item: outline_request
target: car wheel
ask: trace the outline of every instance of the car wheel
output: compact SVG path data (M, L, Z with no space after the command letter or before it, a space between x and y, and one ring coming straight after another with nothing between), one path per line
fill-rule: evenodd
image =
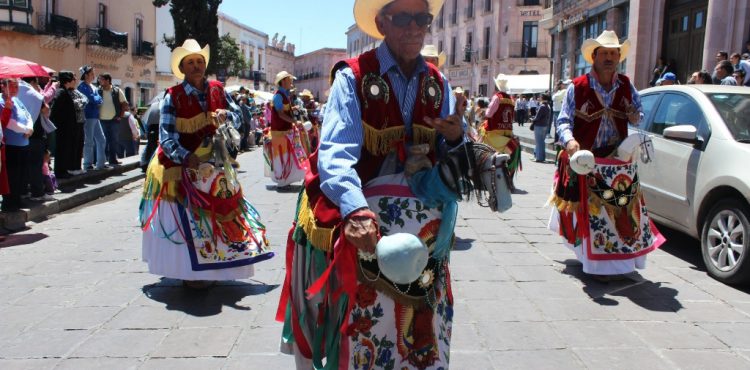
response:
M720 201L710 210L704 222L701 237L701 246L703 259L709 275L722 282L730 284L736 284L750 281L750 237L750 214L747 207L740 201L732 199L725 199Z

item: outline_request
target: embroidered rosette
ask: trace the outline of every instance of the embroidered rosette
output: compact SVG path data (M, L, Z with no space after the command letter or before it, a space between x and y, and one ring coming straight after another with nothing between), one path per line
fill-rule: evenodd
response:
M422 103L426 105L432 104L435 109L438 109L442 100L442 91L440 86L436 79L432 76L428 76L422 80L421 92L422 90L421 99Z
M364 76L362 86L362 96L365 98L363 104L366 109L368 100L382 100L386 105L389 101L390 92L389 87L385 80L380 75L373 73L369 73Z

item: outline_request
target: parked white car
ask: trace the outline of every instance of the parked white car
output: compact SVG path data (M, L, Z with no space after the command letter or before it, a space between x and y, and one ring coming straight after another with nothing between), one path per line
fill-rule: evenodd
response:
M644 119L637 129L631 126L630 132L645 131L653 135L654 159L649 163L639 163L639 176L649 212L654 220L699 239L703 257L708 273L717 280L731 284L750 282L750 88L745 87L706 85L673 85L651 88L641 91Z

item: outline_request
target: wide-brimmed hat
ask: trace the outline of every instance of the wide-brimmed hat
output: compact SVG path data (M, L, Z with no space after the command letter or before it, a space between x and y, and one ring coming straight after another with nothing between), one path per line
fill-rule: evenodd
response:
M173 73L179 80L183 80L185 76L183 72L180 71L179 67L182 59L189 55L196 54L203 56L207 66L209 62L210 48L208 44L202 49L195 39L186 39L183 44L183 45L176 48L172 51L171 60L171 69Z
M506 75L501 73L494 78L495 85L499 91L503 92L507 92L508 88L508 80Z
M438 63L436 67L441 68L444 64L447 58L444 52L439 53L435 45L424 45L420 53L423 57L436 58L438 59Z
M286 71L282 71L278 73L277 72L275 79L275 85L277 85L284 79L291 76L292 80L296 80L296 77Z
M302 97L314 98L314 96L310 90L306 89L305 89L299 94L301 98Z
M375 21L376 17L383 7L384 7L395 0L356 0L353 9L355 21L360 30L376 39L382 39L385 37L378 30ZM426 0L429 6L429 12L434 18L438 13L443 4L444 0Z
M593 64L592 54L595 49L599 47L610 48L620 48L620 58L619 62L622 62L627 56L630 46L629 39L622 43L619 42L619 39L615 32L610 30L605 30L595 39L588 39L583 42L581 48L581 52L583 57L589 64Z

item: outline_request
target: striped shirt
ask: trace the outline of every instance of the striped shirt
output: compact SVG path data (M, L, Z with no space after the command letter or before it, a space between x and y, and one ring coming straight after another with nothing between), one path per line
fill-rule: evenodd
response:
M160 110L159 133L160 146L169 159L178 164L181 164L191 152L184 148L179 142L180 135L176 128L176 112L169 93L165 93L165 98L161 101ZM196 95L204 112L207 105L205 92L197 89L185 81L181 83L187 95ZM225 96L227 101L227 120L237 123L240 118L235 112L239 112L239 108L235 104L229 94L225 92ZM207 83L204 79L204 91Z
M318 152L318 165L321 182L321 191L340 208L341 213L344 217L353 211L368 206L362 191L362 184L354 168L360 157L364 139L360 104L356 94L356 80L350 67L337 71L326 107ZM411 121L419 83L419 75L428 71L423 58L419 56L414 74L410 77L404 75L384 42L376 50L376 56L380 64L380 76L387 75L392 87L392 93L396 96L407 132L411 131ZM444 100L440 117L444 118L454 111L455 100L448 80L444 78ZM445 140L441 138L441 147L445 149Z
M570 84L562 103L562 109L557 119L557 131L561 145L565 147L570 140L574 139L573 135L574 119L576 107L574 90L575 88L574 84ZM610 145L610 140L618 137L618 135L615 124L607 115L602 116L598 132L595 140L592 149L596 149ZM620 80L615 77L612 88L608 93L601 85L596 78L594 73L588 73L589 84L602 98L605 107L611 106L616 92L620 84ZM631 82L630 86L633 106L643 119L642 106L639 94Z

